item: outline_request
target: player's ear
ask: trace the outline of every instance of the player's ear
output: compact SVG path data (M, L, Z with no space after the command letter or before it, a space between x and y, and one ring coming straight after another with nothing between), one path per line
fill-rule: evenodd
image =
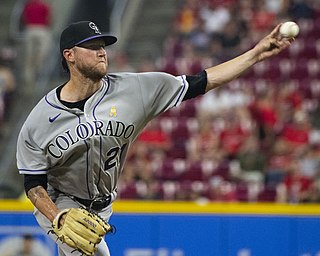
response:
M63 52L63 57L67 60L65 61L72 62L74 61L74 51L71 49L64 49Z

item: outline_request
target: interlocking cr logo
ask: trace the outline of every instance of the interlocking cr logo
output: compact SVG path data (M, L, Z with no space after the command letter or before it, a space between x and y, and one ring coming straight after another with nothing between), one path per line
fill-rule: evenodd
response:
M91 22L90 21L89 26L90 28L94 30L96 34L101 34L100 30L98 28L95 23Z

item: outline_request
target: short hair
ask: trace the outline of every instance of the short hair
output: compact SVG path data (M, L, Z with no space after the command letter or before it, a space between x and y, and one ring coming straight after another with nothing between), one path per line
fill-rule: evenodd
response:
M68 74L70 71L66 60L62 55L61 62L64 72L65 70Z

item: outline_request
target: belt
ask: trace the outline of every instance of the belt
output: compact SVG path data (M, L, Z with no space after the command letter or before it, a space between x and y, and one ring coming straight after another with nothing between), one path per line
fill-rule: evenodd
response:
M85 207L96 211L100 211L108 206L111 202L111 196L101 197L96 198L92 200L88 199L84 199L73 196L74 199L85 206Z

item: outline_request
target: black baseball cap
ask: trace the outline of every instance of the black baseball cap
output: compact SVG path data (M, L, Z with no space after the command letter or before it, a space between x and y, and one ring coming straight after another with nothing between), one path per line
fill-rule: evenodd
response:
M104 40L106 46L114 44L117 40L118 39L114 36L107 33L101 32L100 30L94 22L90 21L81 21L70 24L67 28L65 28L61 34L60 39L60 53L63 54L63 50L65 49L69 49L80 44L93 39L100 38Z

